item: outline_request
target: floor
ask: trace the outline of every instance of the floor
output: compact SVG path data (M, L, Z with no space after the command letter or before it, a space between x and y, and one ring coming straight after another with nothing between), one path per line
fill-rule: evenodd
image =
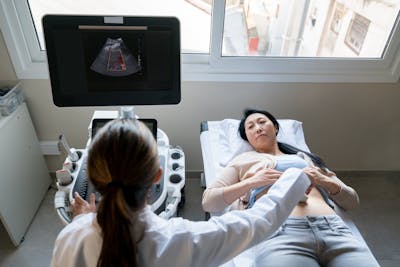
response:
M340 175L345 182L357 189L361 200L361 207L354 211L350 212L351 216L380 264L384 267L400 266L400 228L398 227L400 219L400 173L387 173L383 175L378 173L366 173L359 175L352 174L350 179L348 174L344 172ZM25 239L18 248L14 248L0 223L0 267L29 266L49 266L55 238L63 226L53 207L55 189L50 189L47 194L26 234ZM201 202L202 189L198 178L186 179L186 200L184 206L180 212L180 216L193 220L204 220L204 214L201 208Z
M352 219L357 226L380 265L386 267L394 267L400 266L400 229L399 225L400 219L400 176L399 172L388 173L383 175L378 173L373 173L358 175L352 175L351 179L345 174L341 176L346 183L356 189L360 198L360 207L349 213Z

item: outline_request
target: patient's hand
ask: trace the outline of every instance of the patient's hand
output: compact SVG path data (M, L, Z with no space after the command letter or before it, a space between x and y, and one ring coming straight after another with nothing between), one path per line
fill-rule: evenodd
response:
M308 167L304 169L303 170L307 175L311 181L312 185L319 185L326 189L331 195L333 195L338 194L341 190L341 186L338 182L333 179L331 179L330 175L335 174L331 172L330 173L322 171L322 170L316 167Z
M246 180L251 183L253 188L259 187L275 183L279 178L282 174L282 172L269 168L265 168L267 169L262 169L258 171L252 176Z
M95 196L94 193L91 193L89 201L89 203L82 198L77 192L75 192L74 199L71 203L71 209L73 216L74 217L78 215L87 213L96 212L95 200Z
M307 167L303 169L304 173L308 176L310 180L313 185L320 185L323 180L329 179L319 168L315 167Z

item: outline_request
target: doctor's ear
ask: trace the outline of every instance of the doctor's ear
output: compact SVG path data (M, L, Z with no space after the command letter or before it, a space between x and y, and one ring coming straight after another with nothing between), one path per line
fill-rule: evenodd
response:
M156 174L154 178L153 179L153 184L155 184L155 183L159 182L160 179L162 175L162 168L159 168L159 169Z

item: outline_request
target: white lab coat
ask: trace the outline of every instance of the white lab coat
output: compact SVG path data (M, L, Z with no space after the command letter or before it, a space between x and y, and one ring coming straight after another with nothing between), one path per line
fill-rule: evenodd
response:
M270 189L268 194L259 199L251 209L238 211L232 211L218 217L211 217L209 221L192 222L181 218L173 218L169 220L164 220L153 213L149 207L145 208L141 215L146 221L148 226L144 234L144 238L138 244L138 254L139 266L153 267L151 266L176 267L182 266L193 267L197 266L206 267L217 266L224 263L248 248L262 241L275 232L286 219L297 203L303 196L305 191L310 184L309 178L300 170L292 168L287 170ZM96 266L102 243L101 232L96 220L96 214L92 213L76 217L73 221L62 230L56 240L51 266L69 267L76 266Z

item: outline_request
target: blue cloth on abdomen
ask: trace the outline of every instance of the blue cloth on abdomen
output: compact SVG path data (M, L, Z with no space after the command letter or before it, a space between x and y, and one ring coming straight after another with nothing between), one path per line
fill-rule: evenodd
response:
M286 155L278 156L276 157L277 161L277 163L275 167L276 170L281 171L283 172L292 167L302 169L307 167L308 165L306 161L300 157L294 154L295 155Z
M283 172L292 167L302 169L308 166L307 162L303 159L295 154L291 155L284 154L286 155L276 156L277 163L275 167L276 170ZM253 189L250 195L247 209L248 208L252 207L258 194L263 191L263 190L272 186L272 184L268 185Z

